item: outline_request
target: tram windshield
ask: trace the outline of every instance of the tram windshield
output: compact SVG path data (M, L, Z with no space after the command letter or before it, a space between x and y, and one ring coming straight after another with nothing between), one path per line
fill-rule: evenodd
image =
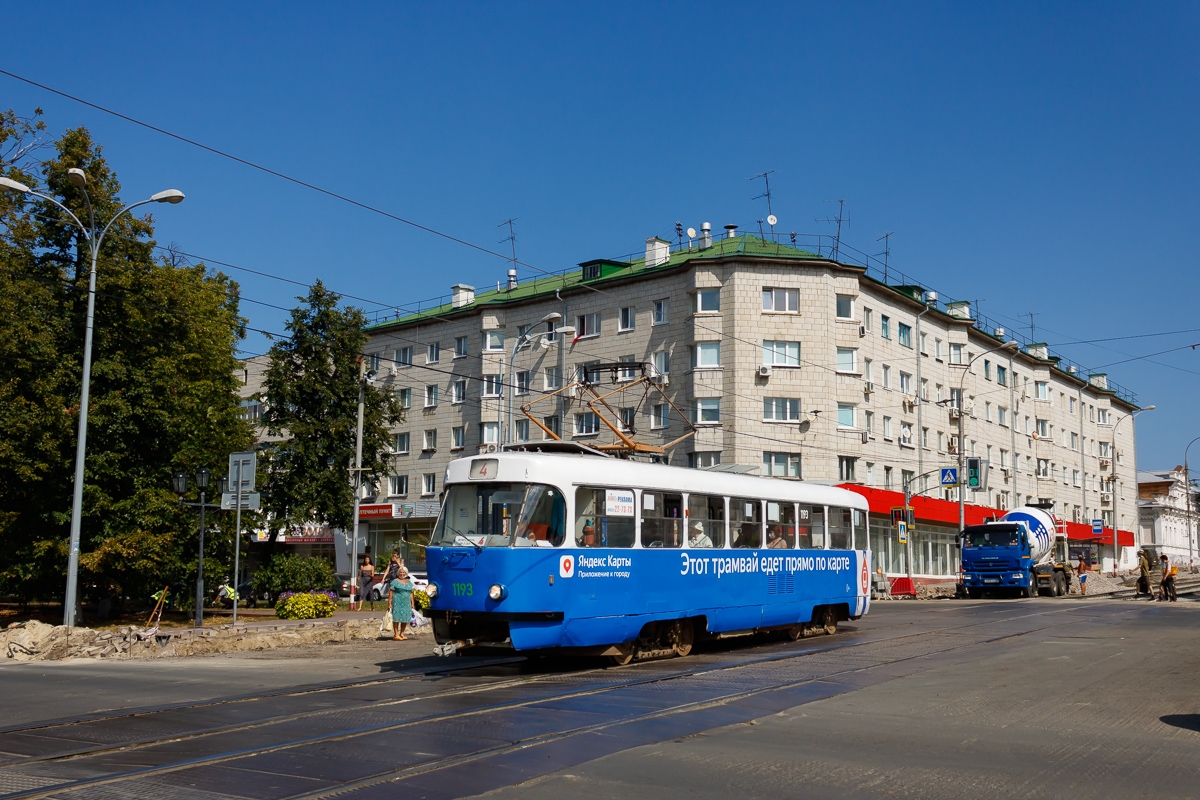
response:
M450 485L430 546L459 546L486 547L529 546L554 547L562 544L565 534L566 505L562 493L554 487L538 484L490 482L486 483Z
M962 535L964 547L969 548L1002 547L1015 547L1021 545L1020 529L1017 525L1007 526L988 525L984 526L969 526L964 529Z

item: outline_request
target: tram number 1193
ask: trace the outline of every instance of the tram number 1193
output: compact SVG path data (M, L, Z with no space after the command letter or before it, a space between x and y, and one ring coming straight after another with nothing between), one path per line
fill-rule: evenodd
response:
M473 585L468 583L452 583L452 596L473 596Z

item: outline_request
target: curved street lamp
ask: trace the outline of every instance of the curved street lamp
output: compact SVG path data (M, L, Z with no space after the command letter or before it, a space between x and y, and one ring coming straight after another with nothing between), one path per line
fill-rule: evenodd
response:
M89 225L84 225L78 217L57 200L13 179L0 176L0 187L45 200L65 212L87 241L90 253L90 265L83 362L82 383L71 519L67 585L64 600L64 625L70 628L74 625L76 603L81 519L91 366L97 266L98 255L104 238L116 220L136 207L151 203L179 204L185 197L180 190L171 189L156 193L150 199L126 205L98 231L87 189L87 175L79 167L68 170L68 180L83 192L89 215Z
M1185 468L1185 487L1187 503L1187 530L1189 549L1189 572L1194 571L1194 551L1193 547L1192 510L1193 503L1192 498L1193 493L1190 481L1190 473L1188 467L1188 450L1196 441L1200 441L1200 437L1197 437L1189 443L1185 449L1184 470Z
M1020 346L1016 340L1011 340L1001 345L977 354L966 363L959 385L958 392L959 409L958 416L958 476L959 532L965 527L965 495L966 483L964 478L965 462L964 417L966 411L964 394L965 378L970 372L970 368L974 361L985 355L1003 350L1014 351Z

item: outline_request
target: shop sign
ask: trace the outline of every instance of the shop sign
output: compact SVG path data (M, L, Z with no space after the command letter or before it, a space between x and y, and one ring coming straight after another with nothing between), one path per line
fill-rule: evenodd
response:
M385 518L393 518L396 514L396 504L365 504L359 506L359 519Z

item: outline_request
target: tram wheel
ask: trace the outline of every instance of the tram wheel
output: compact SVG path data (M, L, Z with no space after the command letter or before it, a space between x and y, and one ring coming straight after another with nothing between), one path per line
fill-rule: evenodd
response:
M798 624L787 629L786 634L790 640L795 641L805 638L807 627L802 624Z
M616 666L626 666L632 662L635 654L635 647L631 644L617 645L617 648L621 651L619 655L612 655L608 657L611 663Z
M822 622L826 635L834 635L837 630L837 617L832 607L827 607L823 615Z
M690 621L686 620L679 620L673 624L671 632L672 646L677 656L685 656L689 655L692 649L694 640L694 628Z

